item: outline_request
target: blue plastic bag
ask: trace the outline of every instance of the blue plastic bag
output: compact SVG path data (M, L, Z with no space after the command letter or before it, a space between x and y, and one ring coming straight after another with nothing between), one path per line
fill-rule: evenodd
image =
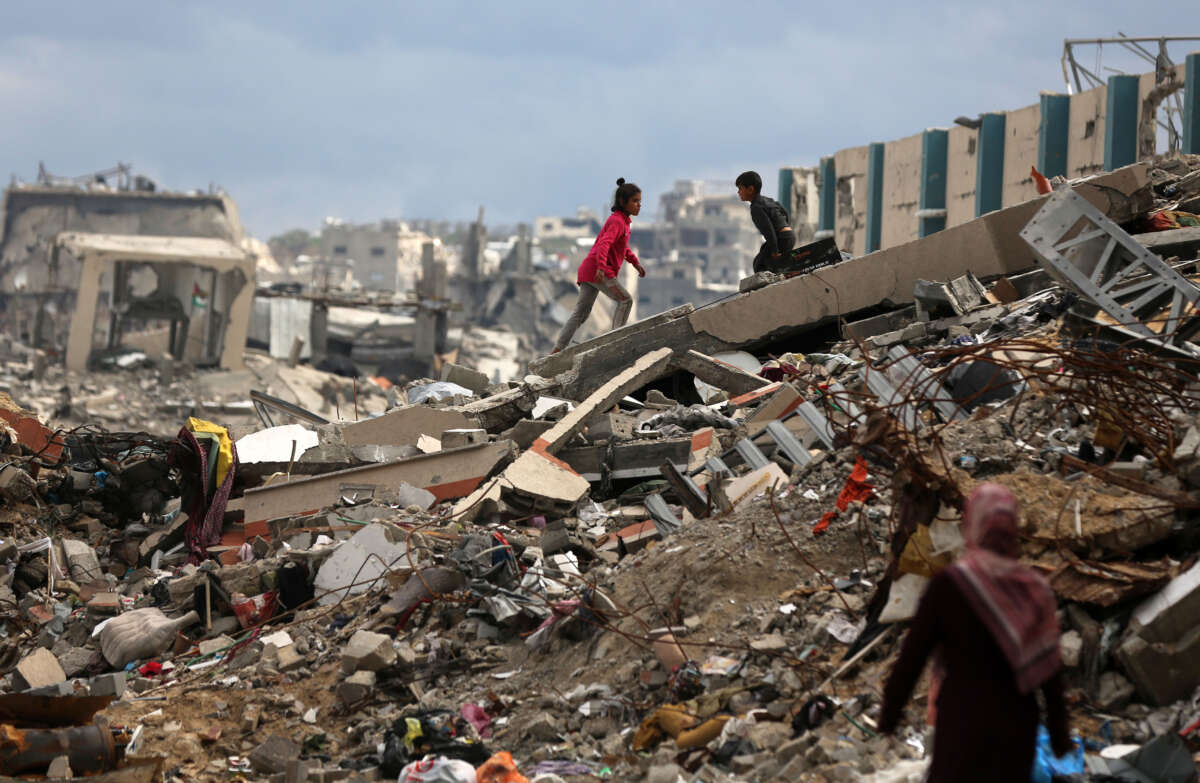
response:
M1064 757L1056 757L1051 745L1047 729L1039 724L1034 763L1031 778L1032 783L1050 783L1055 775L1083 774L1085 770L1084 763L1084 750L1078 738L1073 739L1073 749Z

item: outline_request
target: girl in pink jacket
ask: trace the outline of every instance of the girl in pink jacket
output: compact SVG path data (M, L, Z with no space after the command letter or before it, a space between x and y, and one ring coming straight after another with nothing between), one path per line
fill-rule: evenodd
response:
M616 302L612 330L624 326L632 307L632 300L629 293L616 279L623 261L628 261L635 267L640 277L645 277L645 271L637 257L629 248L631 218L639 214L641 205L641 190L636 184L626 182L623 178L618 180L611 214L601 230L592 248L580 265L577 277L580 293L574 310L559 336L553 352L557 353L569 344L575 332L589 315L599 293L605 294Z

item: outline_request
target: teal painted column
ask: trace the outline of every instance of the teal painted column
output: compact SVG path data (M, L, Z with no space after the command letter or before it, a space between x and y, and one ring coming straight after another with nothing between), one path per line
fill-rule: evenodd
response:
M1185 83L1184 94L1182 151L1186 154L1200 154L1200 52L1188 54L1185 63Z
M866 252L870 253L880 249L882 229L884 147L884 143L871 143L869 147L868 160L866 214Z
M818 230L832 234L834 230L836 211L836 174L834 157L821 158L820 166L819 207Z
M918 237L924 237L944 229L946 225L947 170L948 162L948 131L941 129L929 129L923 132L922 145L922 165L918 221Z
M1105 138L1105 152L1104 169L1110 171L1137 162L1137 148L1139 105L1139 77L1129 75L1115 75L1108 78L1106 94Z
M779 170L779 193L778 200L788 214L791 220L791 195L794 179L794 173L792 169L787 168Z
M1055 176L1067 176L1067 158L1069 139L1069 127L1070 95L1042 95L1040 101L1040 115L1037 168L1047 178Z
M976 217L998 210L1002 207L1003 176L1005 143L1006 115L1001 113L988 113L982 115L977 142Z

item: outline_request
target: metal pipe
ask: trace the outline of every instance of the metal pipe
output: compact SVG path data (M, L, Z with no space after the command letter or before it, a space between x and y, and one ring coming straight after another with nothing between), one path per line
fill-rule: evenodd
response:
M104 772L115 768L120 756L112 731L95 725L55 729L20 729L10 724L0 724L0 773L11 775L27 773L44 773L54 759L64 755L68 757L71 769L75 774Z

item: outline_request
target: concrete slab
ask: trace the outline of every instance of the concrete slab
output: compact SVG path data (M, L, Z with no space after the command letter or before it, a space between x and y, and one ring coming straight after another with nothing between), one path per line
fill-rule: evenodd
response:
M751 499L769 490L774 486L781 488L789 484L789 477L780 466L772 462L763 467L750 472L731 481L725 488L725 493L730 500L734 508Z
M342 436L347 446L372 445L416 445L421 435L437 439L444 430L475 427L475 423L470 417L456 410L435 408L422 405L416 405L397 409L378 417L343 425Z
M438 501L460 498L470 494L512 452L512 443L505 441L442 451L386 463L368 465L316 476L281 481L245 492L245 519L247 525L275 518L311 513L336 504L346 495L382 497L395 489L401 482L430 491Z
M678 354L672 359L672 365L681 370L691 373L705 383L723 390L732 395L744 394L768 385L770 381L726 362L718 360L694 350L689 350L684 353Z
M796 388L789 384L783 384L776 393L762 403L746 421L747 432L751 436L757 435L772 421L779 419L798 408L806 399Z
M487 375L470 368L447 362L442 367L440 377L442 381L447 381L469 389L477 395L482 396L486 391L490 383Z
M384 577L390 568L404 567L407 563L407 548L390 540L384 527L378 524L370 524L342 544L329 556L318 570L314 582L319 605L330 605L349 595L356 595L375 587L388 586Z
M66 681L66 675L57 658L50 650L43 648L38 648L19 662L13 674L13 685L18 690L27 690L56 685Z

